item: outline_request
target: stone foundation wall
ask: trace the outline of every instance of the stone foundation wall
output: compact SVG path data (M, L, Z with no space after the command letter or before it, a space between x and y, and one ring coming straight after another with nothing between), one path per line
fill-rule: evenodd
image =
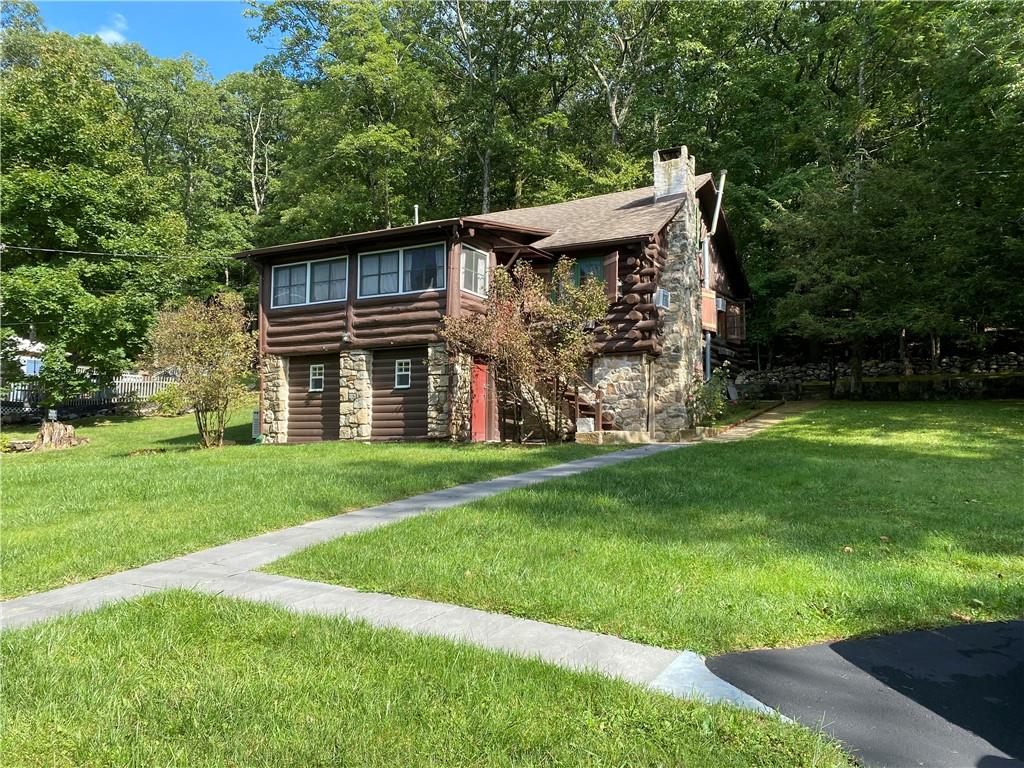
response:
M372 384L371 380L372 360L372 352L367 350L342 350L339 359L339 410L340 416L339 439L369 439L371 435L372 415Z
M700 281L697 264L698 233L694 159L689 156L684 201L675 219L666 228L667 257L660 281L662 287L671 292L671 302L664 319L663 353L655 359L653 370L654 402L654 435L656 440L677 441L691 425L687 399L695 384L703 379L701 319L700 314Z
M264 355L260 362L260 374L263 390L263 397L261 419L261 434L264 443L280 444L287 442L288 408L288 358L272 355Z
M427 428L429 437L459 440L467 440L470 436L470 397L472 357L462 354L452 359L444 342L427 345Z
M648 430L648 400L649 384L648 373L649 367L648 358L644 355L623 355L617 356L603 355L594 359L592 366L593 384L603 390L603 408L614 415L616 428L620 430L640 432Z

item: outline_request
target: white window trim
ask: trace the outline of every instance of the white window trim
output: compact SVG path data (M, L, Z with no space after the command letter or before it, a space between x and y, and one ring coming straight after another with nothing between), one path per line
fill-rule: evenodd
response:
M370 299L407 294L418 294L432 292L439 292L447 290L448 284L447 278L448 256L449 258L447 243L442 241L412 245L411 246L387 248L378 250L361 252L357 253L357 299ZM405 279L405 251L432 246L441 246L444 257L442 272L444 280L444 286L437 288L431 288L419 290L406 290L404 285ZM399 254L398 284L399 290L394 292L364 295L361 290L362 264L362 257L396 252Z
M394 370L394 389L407 389L411 388L412 382L412 363L411 359L396 359ZM399 375L404 375L408 377L408 383L404 384L399 384ZM403 363L406 370L400 372L399 367Z
M270 293L271 309L280 309L329 303L341 303L347 301L348 287L348 255L343 255L311 260L273 265L271 270ZM329 299L314 301L310 300L312 289L312 264L339 260L345 263L343 269L345 276L346 296L340 299ZM291 304L274 304L274 275L277 269L288 268L302 265L306 266L306 286L305 301Z
M490 261L490 253L462 243L462 253L460 259L459 284L460 291L461 290L486 299L489 286L491 268ZM463 287L463 276L466 268L465 259L467 251L472 251L473 253L483 255L485 260L484 278L485 282L485 289L484 293L480 293L474 290Z
M324 390L325 380L325 364L311 364L309 368L309 373L308 392L321 392ZM314 378L320 379L320 386L316 388L313 385ZM314 370L319 370L318 374L314 376Z

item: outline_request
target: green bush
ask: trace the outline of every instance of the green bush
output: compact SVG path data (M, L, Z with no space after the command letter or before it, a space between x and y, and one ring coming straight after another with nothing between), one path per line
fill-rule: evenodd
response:
M154 406L158 415L169 416L177 416L187 413L190 408L182 388L177 384L170 384L148 398L147 402Z
M728 362L725 366L714 369L710 378L707 382L696 381L687 399L687 405L692 417L692 425L706 427L713 426L716 420L724 414L727 406L727 388Z

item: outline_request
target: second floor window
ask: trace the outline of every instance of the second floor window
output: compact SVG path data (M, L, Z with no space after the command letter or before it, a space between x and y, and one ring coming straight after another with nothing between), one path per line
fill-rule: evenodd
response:
M360 256L360 296L369 296L399 293L399 267L400 251L395 251L382 253L368 254Z
M310 302L341 300L346 297L347 281L347 262L343 258L329 261L312 262L310 266L311 270L311 279Z
M445 289L446 253L445 242L420 246L403 248L387 251L359 254L359 298L436 290Z
M486 295L488 284L488 268L489 258L488 254L463 244L462 249L462 275L461 279L462 289L482 296Z
M277 307L306 303L306 293L307 263L273 267L273 275L272 306Z
M420 291L444 288L445 250L442 245L430 245L425 247L408 248L403 250L404 272L404 291Z
M575 268L577 285L582 285L587 279L593 279L603 281L604 277L603 259L599 257L589 257L576 260Z
M342 257L272 267L271 307L278 308L313 303L346 300L348 258Z

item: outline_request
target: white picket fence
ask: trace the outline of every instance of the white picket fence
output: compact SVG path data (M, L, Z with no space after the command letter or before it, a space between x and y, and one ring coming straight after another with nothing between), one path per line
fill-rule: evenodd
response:
M87 412L97 410L133 399L143 401L177 381L175 377L167 375L153 376L144 376L137 374L125 374L115 379L109 387L101 388L64 401L57 406L58 412ZM33 382L21 381L10 385L0 404L0 411L4 414L40 412L41 392Z

